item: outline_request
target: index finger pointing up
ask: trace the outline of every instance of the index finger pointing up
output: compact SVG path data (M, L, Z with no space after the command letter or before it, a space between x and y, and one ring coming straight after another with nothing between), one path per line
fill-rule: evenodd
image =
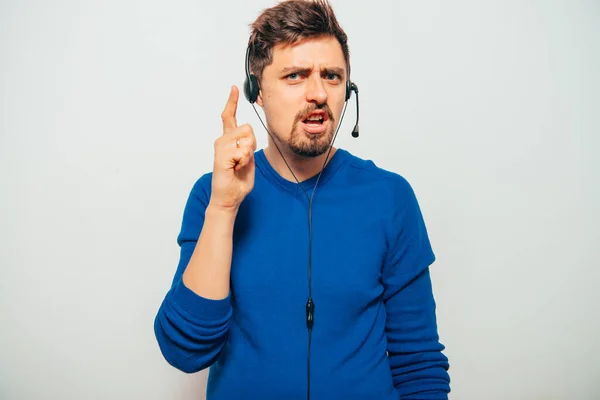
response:
M239 91L236 86L232 86L230 94L225 107L222 114L223 127L224 133L232 129L237 128L236 115L237 108L239 95Z

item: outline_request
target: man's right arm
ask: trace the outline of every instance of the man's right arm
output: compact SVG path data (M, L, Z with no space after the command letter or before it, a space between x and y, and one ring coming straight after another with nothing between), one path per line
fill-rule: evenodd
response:
M197 294L207 299L220 300L228 296L230 288L230 271L232 256L232 243L233 231L237 210L226 209L208 204L205 214L205 219L203 228L188 265L183 275L183 284Z
M237 127L236 113L239 96L239 89L233 85L222 115L223 133L215 142L215 154L213 172L200 179L192 190L186 205L181 232L178 239L181 249L179 265L171 288L164 300L155 319L155 334L164 357L172 365L185 372L195 372L208 367L214 363L226 341L231 313L230 292L230 274L231 268L234 224L240 205L253 188L255 175L254 152L256 148L256 139L251 126L247 124Z
M174 367L188 373L196 372L206 368L214 363L227 339L231 309L229 294L229 280L231 264L233 228L236 213L207 205L206 177L198 181L190 195L185 208L182 226L178 239L181 249L179 264L170 289L163 300L155 319L154 328L157 341L164 357Z

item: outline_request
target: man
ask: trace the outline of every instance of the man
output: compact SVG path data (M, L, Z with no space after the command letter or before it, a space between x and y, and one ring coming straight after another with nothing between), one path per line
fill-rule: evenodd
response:
M207 400L236 399L446 399L449 388L448 361L439 342L429 268L435 259L415 195L406 179L332 146L346 100L350 68L347 38L326 0L290 0L265 10L254 23L249 43L249 64L259 86L256 102L264 110L269 136L268 147L258 151L252 126L236 124L239 90L233 86L222 115L223 133L216 141L213 171L202 176L193 187L187 203L178 240L181 247L179 265L155 321L155 333L164 358L176 368L191 373L210 367Z

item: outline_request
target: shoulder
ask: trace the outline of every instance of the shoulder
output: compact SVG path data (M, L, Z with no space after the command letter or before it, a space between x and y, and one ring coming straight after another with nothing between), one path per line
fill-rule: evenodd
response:
M370 190L374 191L373 194L381 195L380 199L389 199L396 206L399 201L412 199L415 195L412 185L406 177L399 172L394 171L381 167L374 160L362 158L351 153L346 150L341 150L345 153L346 165L353 178L352 182L358 185L368 185Z
M190 197L195 197L202 201L208 201L210 198L212 183L212 172L207 172L196 179L191 188Z

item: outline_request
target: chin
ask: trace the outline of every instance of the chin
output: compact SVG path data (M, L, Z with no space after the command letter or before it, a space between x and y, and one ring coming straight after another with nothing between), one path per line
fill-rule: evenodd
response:
M312 158L320 156L327 152L332 144L331 142L333 138L333 131L329 130L321 134L317 135L307 132L302 129L300 129L291 139L288 144L293 153L303 157Z
M314 148L298 148L292 147L291 149L296 155L307 158L314 158L322 155L326 153L329 147L330 146L325 146L327 147L318 148L312 147Z

